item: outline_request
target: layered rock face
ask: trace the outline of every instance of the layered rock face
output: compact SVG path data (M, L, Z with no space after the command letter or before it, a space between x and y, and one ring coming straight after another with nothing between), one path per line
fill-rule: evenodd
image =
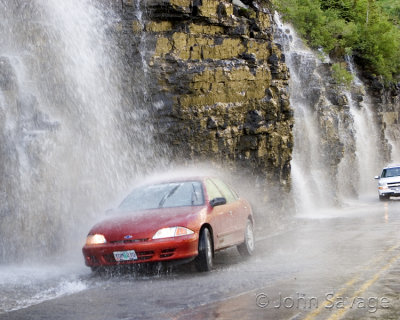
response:
M170 158L180 161L210 161L238 172L246 172L262 177L262 181L278 181L281 189L289 189L290 164L293 142L292 130L293 124L293 112L289 103L288 86L289 73L280 49L274 42L272 28L272 18L267 6L254 1L248 6L236 1L156 0L139 2L124 0L123 5L123 43L132 49L127 50L128 60L133 66L142 56L144 67L143 81L147 81L147 94L151 96L151 106L160 143L168 146ZM142 48L140 52L133 47Z
M373 103L377 111L377 117L381 126L382 138L382 142L385 147L385 151L387 163L400 163L400 150L398 146L398 141L400 141L400 84L392 84L386 88L382 82L375 78L364 74L364 79L370 90Z

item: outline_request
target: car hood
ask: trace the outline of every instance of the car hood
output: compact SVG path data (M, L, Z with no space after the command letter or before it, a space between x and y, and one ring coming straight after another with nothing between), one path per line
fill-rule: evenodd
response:
M394 176L396 177L380 178L379 181L381 183L393 183L400 182L400 176Z
M89 234L103 234L108 242L114 242L127 240L126 236L128 236L130 241L137 240L142 240L152 238L156 231L165 227L183 226L192 227L196 224L196 220L201 219L202 215L201 213L206 211L206 206L197 206L195 207L187 207L165 208L156 209L137 212L115 212L113 217L108 218L97 224L90 230Z

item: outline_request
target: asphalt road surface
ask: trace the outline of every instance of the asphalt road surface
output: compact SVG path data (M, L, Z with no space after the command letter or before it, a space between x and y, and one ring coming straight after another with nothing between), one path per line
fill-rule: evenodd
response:
M234 248L216 254L214 271L207 273L197 273L192 266L182 266L172 270L152 273L148 272L93 274L86 271L75 278L86 283L83 289L58 296L18 310L0 313L0 319L14 320L45 319L103 320L132 319L327 319L400 319L400 201L379 202L374 197L350 205L345 208L311 213L307 216L296 218L290 228L278 234L261 234L257 242L257 250L252 258L244 261Z

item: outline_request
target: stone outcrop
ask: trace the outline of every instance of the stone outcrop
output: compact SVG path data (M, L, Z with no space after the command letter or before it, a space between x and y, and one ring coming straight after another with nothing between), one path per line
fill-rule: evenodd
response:
M147 73L143 75L147 82L147 92L152 95L153 111L160 143L167 145L172 159L188 161L210 160L233 171L250 173L262 177L262 181L278 181L280 188L289 189L290 164L293 142L292 130L293 124L293 112L289 102L288 85L289 74L281 49L273 42L272 19L267 2L248 1L180 0L150 0L141 2L124 0L122 9L124 42L128 46L127 55L132 64L137 61L139 52L131 47L145 46L144 64Z
M376 115L381 127L381 139L386 163L400 163L400 150L392 149L397 146L397 141L400 141L400 83L393 83L387 86L379 79L370 75L363 74L364 78L363 79L367 85L371 94L372 102L377 111Z

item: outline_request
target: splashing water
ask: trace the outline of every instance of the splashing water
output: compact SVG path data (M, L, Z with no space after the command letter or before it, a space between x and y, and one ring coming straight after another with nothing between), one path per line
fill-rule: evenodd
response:
M74 269L70 269L64 266L63 268L52 266L35 265L23 266L14 265L12 268L5 266L0 266L0 287L2 294L0 298L0 318L2 313L16 310L28 307L32 305L38 304L44 301L71 294L85 290L96 285L96 283L81 279L75 275L70 274L81 270Z
M70 247L79 248L91 219L124 189L134 176L146 170L154 159L152 136L152 127L146 124L149 116L141 101L134 101L124 93L124 62L113 33L118 20L117 15L97 1L85 0L58 1L54 0L20 0L16 1L0 0L0 176L1 180L0 191L0 262L17 261L28 259L43 259ZM135 91L144 91L143 84Z

